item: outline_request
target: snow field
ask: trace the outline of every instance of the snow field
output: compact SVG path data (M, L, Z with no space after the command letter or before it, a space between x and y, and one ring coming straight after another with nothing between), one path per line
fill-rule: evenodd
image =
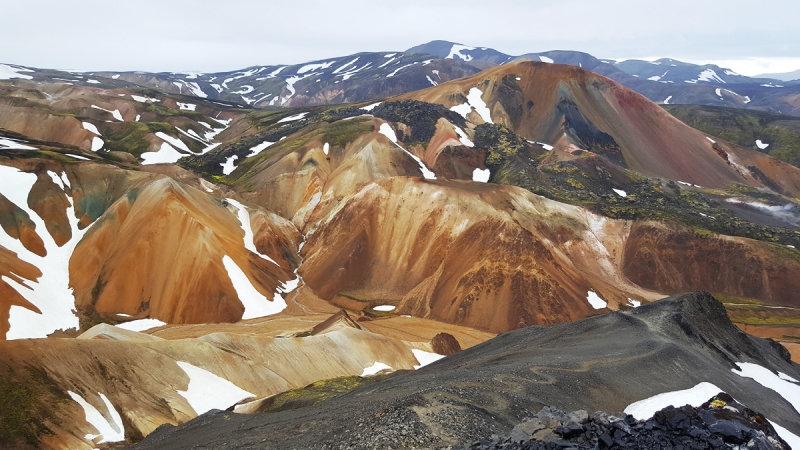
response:
M213 409L225 409L247 398L255 397L255 395L240 388L231 382L208 371L183 361L176 361L177 365L184 371L189 378L189 383L185 391L177 390L178 394L185 398L197 415L201 415Z
M412 352L417 360L421 364L413 366L415 370L417 370L432 363L441 359L446 356L442 355L417 349L412 349Z
M587 300L594 309L602 309L607 307L607 302L600 298L593 290L587 291Z
M110 421L96 408L90 404L82 397L78 394L68 390L68 395L82 407L84 411L86 421L96 429L98 433L97 435L88 434L83 437L87 440L92 441L98 437L103 437L97 444L120 442L125 440L124 431L124 426L120 415L105 395L101 393L98 393L105 405L111 418Z
M372 366L365 368L360 376L362 377L371 376L376 374L381 371L386 370L392 370L392 367L383 363L379 362L375 362Z
M658 411L669 406L681 407L688 404L694 407L698 407L714 396L723 391L713 384L706 382L702 382L691 388L683 390L662 393L646 399L635 402L626 407L624 412L633 416L638 420L645 420L651 418Z
M488 183L491 174L489 168L483 170L476 168L473 172L473 181L477 182Z
M115 325L115 326L126 330L139 332L146 331L150 329L157 328L162 326L167 325L167 323L159 320L150 318L146 318L123 323Z
M223 264L228 274L234 288L245 310L242 317L242 320L268 316L279 313L287 307L286 303L279 295L275 295L273 300L270 301L256 289L245 273L228 255L223 256Z
M449 109L461 115L465 118L472 110L473 107L485 122L493 123L489 109L482 99L483 92L479 89L473 86L470 90L467 96L467 102L463 104L454 106Z
M28 338L43 338L56 331L79 327L78 320L74 313L75 300L69 284L69 260L77 244L88 229L79 230L71 198L66 196L70 204L66 212L72 234L71 240L60 248L48 232L44 220L28 207L28 196L37 179L35 174L22 172L12 167L0 165L0 193L26 213L35 226L36 232L44 243L46 254L43 258L27 250L21 243L4 232L0 233L0 245L17 254L20 259L38 268L43 274L35 282L25 281L19 282L6 276L1 277L24 298L40 310L41 314L23 307L12 305L9 312L9 320L10 328L6 336L8 340ZM61 179L62 183L56 183L59 187L70 186L66 176L53 173L50 177Z

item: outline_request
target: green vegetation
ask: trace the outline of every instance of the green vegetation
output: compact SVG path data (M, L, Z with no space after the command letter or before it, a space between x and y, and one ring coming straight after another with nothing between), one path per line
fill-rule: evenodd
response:
M105 149L111 151L118 151L130 153L138 157L148 150L150 143L144 139L147 134L159 132L163 132L170 135L176 135L176 129L167 123L161 122L152 122L148 123L136 122L123 122L121 123L107 124L102 130L105 143Z
M5 366L0 371L0 428L0 447L7 448L13 448L21 444L37 446L41 437L52 433L46 423L55 421L51 412L54 407L54 396L46 394L54 389L54 385L43 370L29 367L24 375L15 371L10 366Z
M337 293L338 295L360 302L369 303L375 300L371 297L364 295L364 293L359 291L342 291Z
M321 133L324 141L329 143L333 147L343 147L357 138L362 135L373 131L373 125L365 123L364 120L355 120L341 121L335 122L321 129Z
M743 316L731 315L731 321L737 323L745 325L762 326L800 326L800 316L767 316L763 317L753 316Z
M690 126L710 135L715 136L738 145L764 152L775 158L800 167L800 117L786 116L753 110L693 105L663 105L664 109L674 116ZM765 149L760 149L755 145L757 139L770 145Z
M365 378L357 376L349 376L319 381L302 388L292 390L276 395L265 400L259 408L257 412L276 412L300 408L310 406L346 393L364 385L371 384L381 381L387 377L387 375L379 375L371 377Z
M477 147L488 150L486 161L486 165L491 169L497 169L502 163L510 157L515 155L521 150L527 147L527 142L519 136L503 126L490 123L485 123L475 128L474 142Z
M402 132L398 132L398 139L409 145L421 145L426 146L435 134L436 124L441 117L462 128L466 128L466 122L463 117L441 105L412 100L404 100L395 102L384 102L370 111L373 115L389 122L399 122L411 127L410 136L405 136Z
M488 149L487 165L492 169L492 182L519 186L539 195L562 202L581 206L610 218L636 220L648 219L679 222L687 225L701 236L713 233L751 238L771 243L800 247L800 229L762 225L739 218L704 192L682 188L675 182L648 178L640 174L614 165L604 158L587 152L575 159L542 165L543 156L511 131L496 125L487 125L476 127L475 140L476 146ZM715 192L719 195L751 197L770 204L785 204L787 200L777 195L745 186L732 186L732 192ZM775 246L773 250L791 253L794 258L796 251ZM613 189L626 191L627 197L618 196Z

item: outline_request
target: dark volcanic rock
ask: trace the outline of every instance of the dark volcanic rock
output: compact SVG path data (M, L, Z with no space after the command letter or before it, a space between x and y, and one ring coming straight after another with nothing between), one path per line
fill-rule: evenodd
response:
M680 409L664 410L653 419L641 424L621 415L575 413L566 414L554 409L542 410L546 404L567 411L623 411L630 404L669 391L686 389L707 381L797 435L800 434L800 417L794 407L776 392L738 374L736 364L746 361L800 379L800 371L770 342L740 332L725 315L724 307L709 294L701 292L673 296L627 312L616 312L555 326L531 327L504 333L491 340L447 357L415 372L405 372L311 406L268 414L206 414L178 427L159 429L136 446L137 449L244 449L245 448L375 449L439 448L485 440L485 445L502 443L512 432L515 440L532 437L550 446L529 448L565 448L558 428L575 439L592 439L599 446L637 443L640 435L660 438L658 448L694 448L681 442L705 438L708 446L699 448L724 448L726 445L746 445L752 438L749 430L766 430L721 414L716 407L713 433L696 411ZM594 427L579 433L575 424L585 425L589 421ZM720 420L729 420L747 426L747 431ZM730 439L748 439L745 444L735 444ZM642 435L642 429L653 433Z
M583 411L570 414L582 413L583 420L557 425L568 419L568 415L551 407L545 407L535 419L526 419L514 428L509 436L495 436L490 440L479 440L468 446L455 446L454 450L526 449L535 450L546 450L566 448L581 449L602 449L611 448L625 450L656 449L660 448L693 449L788 450L789 446L778 435L774 429L763 416L745 407L726 394L722 393L697 408L686 406L676 408L671 406L655 413L653 417L645 421L637 421L631 416L608 416L600 411L588 419ZM547 434L557 439L544 440L538 437ZM547 421L543 422L540 417L547 417Z

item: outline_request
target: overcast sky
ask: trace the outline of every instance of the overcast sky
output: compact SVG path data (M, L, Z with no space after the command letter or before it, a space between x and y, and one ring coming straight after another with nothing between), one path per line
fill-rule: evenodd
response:
M86 70L205 71L232 70L254 65L291 64L367 51L402 50L437 38L475 46L487 46L512 55L551 50L580 50L605 59L670 57L692 62L721 62L742 73L751 75L767 71L785 72L800 68L800 0L670 0L658 2L646 0L423 0L347 0L325 1L295 0L270 1L242 0L0 0L3 21L0 27L0 62L47 68Z

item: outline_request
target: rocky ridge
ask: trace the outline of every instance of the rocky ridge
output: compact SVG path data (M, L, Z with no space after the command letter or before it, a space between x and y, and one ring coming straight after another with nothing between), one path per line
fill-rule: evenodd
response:
M697 408L687 405L680 407L670 406L659 411L650 419L637 421L633 416L624 414L609 414L599 411L589 415L584 409L567 413L553 407L544 407L534 418L526 418L512 429L508 436L493 435L490 439L477 441L467 446L454 446L453 450L484 450L497 449L516 450L591 449L656 449L660 448L689 449L784 450L790 448L764 416L747 408L725 393L721 393Z

